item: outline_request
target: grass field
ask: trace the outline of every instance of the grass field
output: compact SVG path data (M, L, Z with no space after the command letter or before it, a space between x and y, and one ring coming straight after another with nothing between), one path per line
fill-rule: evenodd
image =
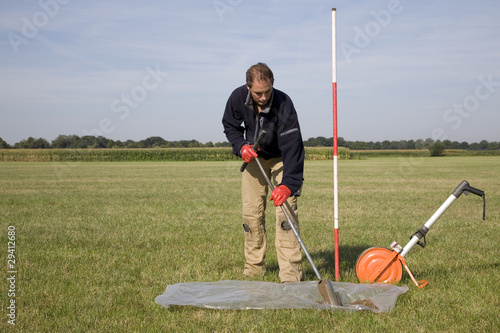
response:
M486 221L482 220L482 200L476 196L461 196L428 232L426 249L415 247L405 258L416 279L429 279L429 286L417 290L405 272L401 284L409 285L409 291L398 298L396 308L389 313L300 310L208 310L189 307L163 308L155 303L155 297L163 292L167 285L182 282L242 280L243 254L243 233L240 214L240 162L12 162L0 162L0 222L4 270L0 284L1 314L0 328L4 331L35 332L410 332L498 332L500 328L499 312L500 308L499 226L500 214L500 156L486 157L440 157L371 158L363 160L343 160L339 162L341 282L357 282L354 267L359 254L371 245L388 247L394 239L404 244L446 199L463 179L486 192ZM323 277L334 280L332 161L307 161L303 194L299 201L302 237ZM279 283L274 243L273 207L268 207L268 273L259 280ZM9 296L8 239L9 227L15 227L15 298ZM14 298L16 307L15 329L8 324L7 307ZM305 280L316 280L309 264L304 260Z

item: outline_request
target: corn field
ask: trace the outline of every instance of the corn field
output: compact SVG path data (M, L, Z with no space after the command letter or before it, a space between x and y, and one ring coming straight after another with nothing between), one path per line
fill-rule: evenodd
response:
M233 155L231 148L155 148L149 149L144 149L6 149L0 150L0 161L9 162L13 161L24 162L99 162L106 161L115 162L126 161L131 162L138 161L221 161L238 160L239 158ZM322 160L333 159L333 149L330 147L306 147L306 160ZM339 148L339 159L349 159L353 156L348 148Z

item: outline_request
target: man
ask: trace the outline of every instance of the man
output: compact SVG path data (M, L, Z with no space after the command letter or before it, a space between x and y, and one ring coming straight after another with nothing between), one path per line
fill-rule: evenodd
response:
M246 260L243 274L249 276L262 275L266 272L265 258L266 244L265 212L268 190L267 183L254 159L258 158L269 177L276 184L270 198L276 207L276 233L275 244L279 267L280 282L296 282L301 280L302 275L300 246L280 207L286 200L292 208L291 216L298 231L297 206L297 197L300 193L303 181L304 148L296 110L289 96L283 92L273 88L274 78L271 70L265 63L258 63L249 68L246 74L246 84L234 90L228 99L222 121L227 139L232 145L233 153L249 163L242 175L243 224L245 239L244 251ZM257 153L252 150L252 146L263 129L267 131Z

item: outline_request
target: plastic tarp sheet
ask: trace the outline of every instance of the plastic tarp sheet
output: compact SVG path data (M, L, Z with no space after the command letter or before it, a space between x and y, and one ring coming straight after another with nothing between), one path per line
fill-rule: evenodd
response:
M278 283L255 281L229 281L179 283L167 286L164 293L156 297L156 302L167 308L171 306L192 306L201 308L230 310L239 309L301 309L344 310L351 311L368 310L378 313L388 312L395 307L398 296L409 290L407 286L398 286L387 284L360 284L332 282L334 290L339 296L342 306L331 306L327 304L321 295L317 287L318 281L308 281L282 284Z

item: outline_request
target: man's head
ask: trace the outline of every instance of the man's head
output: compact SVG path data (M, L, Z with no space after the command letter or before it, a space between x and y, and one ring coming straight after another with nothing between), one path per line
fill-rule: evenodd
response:
M246 81L247 87L251 88L256 80L259 81L264 81L268 80L271 82L271 86L274 82L274 78L273 73L269 67L264 63L259 62L248 69L246 73Z
M258 63L249 68L246 73L246 82L247 88L250 92L254 101L258 106L263 107L269 102L272 92L273 85L274 81L274 77L272 71L266 64L262 63Z

